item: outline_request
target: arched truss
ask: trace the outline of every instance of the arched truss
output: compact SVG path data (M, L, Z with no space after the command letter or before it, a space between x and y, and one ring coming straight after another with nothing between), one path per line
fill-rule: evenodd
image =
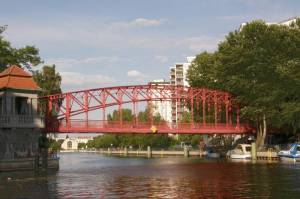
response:
M142 124L135 121L130 123L122 121L122 105L127 104L132 104L133 113L136 117L136 107L139 102L170 101L173 103L177 102L189 107L191 120L192 122L188 124L182 124L178 122L171 124L156 125L159 133L244 133L249 132L248 126L240 124L240 107L235 101L232 95L226 92L202 88L198 88L177 86L149 84L148 85L123 86L92 89L52 95L44 97L40 100L46 100L47 104L46 125L47 132L82 132L105 133L145 133L149 132L152 125L150 120L149 124ZM105 118L107 107L117 106L120 112L121 117L119 122L107 122ZM89 120L89 111L102 110L102 120ZM194 122L195 111L201 114L201 122ZM75 118L79 116L83 116L79 119Z

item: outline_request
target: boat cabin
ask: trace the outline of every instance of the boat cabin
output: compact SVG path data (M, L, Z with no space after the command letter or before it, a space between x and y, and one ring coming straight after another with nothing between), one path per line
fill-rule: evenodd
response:
M235 150L240 151L243 153L251 153L251 145L249 144L238 144L236 148L235 149Z

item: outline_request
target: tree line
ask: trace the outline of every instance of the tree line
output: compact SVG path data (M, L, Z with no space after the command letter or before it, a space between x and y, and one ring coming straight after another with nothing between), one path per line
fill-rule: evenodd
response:
M149 129L149 134L119 134L101 135L96 137L92 140L87 143L87 148L106 148L110 147L117 148L129 147L130 146L135 149L141 149L139 150L146 149L148 145L154 148L164 149L171 148L175 148L180 146L181 142L185 142L190 144L193 146L197 146L199 142L199 136L179 136L176 138L172 136L157 134ZM149 122L152 114L152 107L148 105L144 111L140 111L137 116L138 122ZM130 109L122 109L122 120L127 121L134 122L135 117ZM113 121L120 121L120 113L118 110L114 110L113 113L108 114L107 119L108 117L108 122ZM165 122L158 112L153 117L153 123L154 125Z

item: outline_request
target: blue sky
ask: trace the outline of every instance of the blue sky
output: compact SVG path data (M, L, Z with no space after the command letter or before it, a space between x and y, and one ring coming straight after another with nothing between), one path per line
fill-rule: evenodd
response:
M0 25L9 25L4 35L12 42L13 46L20 47L27 44L34 45L39 48L42 59L48 64L56 64L58 71L63 75L63 90L71 90L119 85L138 84L146 84L149 80L163 78L168 79L169 67L176 62L184 62L186 56L192 56L206 50L213 51L228 32L237 28L241 23L258 19L262 19L268 22L278 22L294 16L300 16L300 0L294 0L180 0L69 0L29 0L23 1L11 0L5 1L1 0L0 13Z

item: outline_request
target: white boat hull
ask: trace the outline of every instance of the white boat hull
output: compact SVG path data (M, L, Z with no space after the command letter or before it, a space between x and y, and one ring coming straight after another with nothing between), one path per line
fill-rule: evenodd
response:
M231 154L230 157L232 159L251 159L251 154Z
M300 158L285 157L280 157L280 160L284 162L300 162Z

